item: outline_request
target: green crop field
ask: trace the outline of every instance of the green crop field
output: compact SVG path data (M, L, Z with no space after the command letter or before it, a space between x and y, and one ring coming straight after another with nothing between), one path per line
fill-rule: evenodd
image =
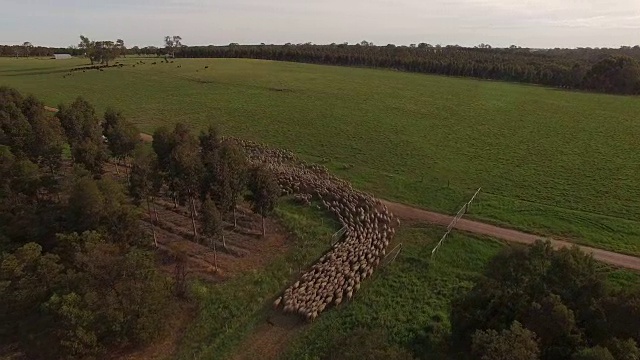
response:
M186 121L198 130L213 122L221 125L225 133L293 150L308 159L324 163L339 175L383 198L393 199L452 214L479 186L484 189L471 216L512 227L633 254L640 254L640 98L571 92L535 86L421 75L390 71L236 59L178 59L172 64L150 64L161 59L143 59L147 64L100 71L77 72L63 78L69 68L87 63L81 59L61 61L30 59L0 59L0 83L37 95L53 106L81 95L97 105L102 112L108 105L119 109L148 133L160 125ZM141 59L120 60L130 66Z

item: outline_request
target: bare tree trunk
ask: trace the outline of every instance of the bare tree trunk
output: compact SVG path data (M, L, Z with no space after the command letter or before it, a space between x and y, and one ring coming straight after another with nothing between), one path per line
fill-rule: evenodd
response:
M193 228L194 240L197 241L197 233L195 217L195 207L194 203L193 198L189 192L189 199L191 206L191 214L192 224Z
M152 197L153 211L154 211L155 219L156 222L159 222L158 214L157 209L155 202L155 197Z
M216 273L218 271L217 256L217 250L216 248L215 239L211 238L212 244L213 242L214 259L214 265Z
M233 215L234 225L234 229L238 228L237 227L237 220L236 207L234 204L233 209Z
M156 248L158 247L157 236L156 237L155 225L152 217L150 204L148 196L146 200L147 201L147 205L150 219L151 220L150 222L152 230L154 241Z
M224 231L223 229L221 234L223 246L226 250L227 248L225 238Z
M263 215L262 218L262 236L265 237L266 235L265 221L265 217Z
M130 168L128 166L126 157L124 158L123 159L123 166L124 166L127 179L128 184L130 181Z

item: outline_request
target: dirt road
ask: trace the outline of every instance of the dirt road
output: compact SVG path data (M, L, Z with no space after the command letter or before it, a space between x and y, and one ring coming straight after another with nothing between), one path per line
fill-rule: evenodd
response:
M557 240L510 229L500 227L462 218L457 222L456 229L476 234L489 236L495 238L511 242L526 244L531 244L540 239L549 240L555 248L571 247L575 244L569 242ZM402 219L423 221L440 225L447 226L454 217L420 209L406 205L382 200L389 210ZM599 261L612 265L640 271L640 258L585 246L579 246L580 249L587 253L593 254L594 258Z

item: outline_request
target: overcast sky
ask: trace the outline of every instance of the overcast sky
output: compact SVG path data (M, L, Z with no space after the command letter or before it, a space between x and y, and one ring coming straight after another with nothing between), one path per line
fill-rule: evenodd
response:
M227 44L231 42L246 44L299 42L328 43L371 41L376 45L417 43L475 45L482 42L501 47L515 44L525 47L611 47L640 44L640 0L161 0L0 0L0 44L18 44L28 40L35 45L66 46L77 44L81 33L92 39L124 39L128 46L162 45L163 35L180 35L186 45Z

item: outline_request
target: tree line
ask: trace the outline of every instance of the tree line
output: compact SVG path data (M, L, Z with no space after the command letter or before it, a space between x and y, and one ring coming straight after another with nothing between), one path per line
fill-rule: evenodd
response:
M346 43L325 45L304 44L266 45L241 45L234 43L224 46L185 46L178 35L164 37L164 47L151 46L126 48L123 41L90 41L82 35L80 45L67 49L50 49L32 46L28 41L21 46L0 46L0 56L33 55L39 56L50 55L57 51L78 56L86 55L92 61L106 62L120 55L165 56L192 58L247 58L359 67L386 68L402 71L538 84L556 87L619 94L640 94L640 46L624 46L619 48L535 49L522 48L514 45L507 48L493 48L487 44L481 44L472 48L455 45L442 46L425 43L397 46L393 44L377 46L366 40L352 46Z
M184 279L172 279L158 270L155 249L158 244L155 235L156 215L152 216L153 197L166 196L190 207L195 240L214 247L216 241L224 242L223 219L232 217L238 200L246 197L258 213L266 217L272 211L280 189L272 174L261 168L250 166L243 152L231 142L221 139L213 127L196 138L183 123L173 129L159 128L152 149L140 142L138 129L119 112L111 108L99 117L91 104L80 98L68 104L61 104L55 117L44 110L44 104L32 96L25 96L10 88L0 87L0 346L15 346L29 358L38 359L82 358L98 356L113 348L147 343L159 335L178 295L183 296L186 290ZM105 164L109 161L121 163L123 172L121 182L103 175Z
M360 67L387 68L402 71L538 84L569 89L578 89L621 94L640 94L640 47L621 49L532 50L515 47L500 49L486 47L466 48L458 46L434 46L424 43L413 46L375 46L367 42L355 45L340 44L336 45L268 45L244 46L233 44L226 46L186 47L177 53L177 57L194 58L208 57L219 58L247 58Z

